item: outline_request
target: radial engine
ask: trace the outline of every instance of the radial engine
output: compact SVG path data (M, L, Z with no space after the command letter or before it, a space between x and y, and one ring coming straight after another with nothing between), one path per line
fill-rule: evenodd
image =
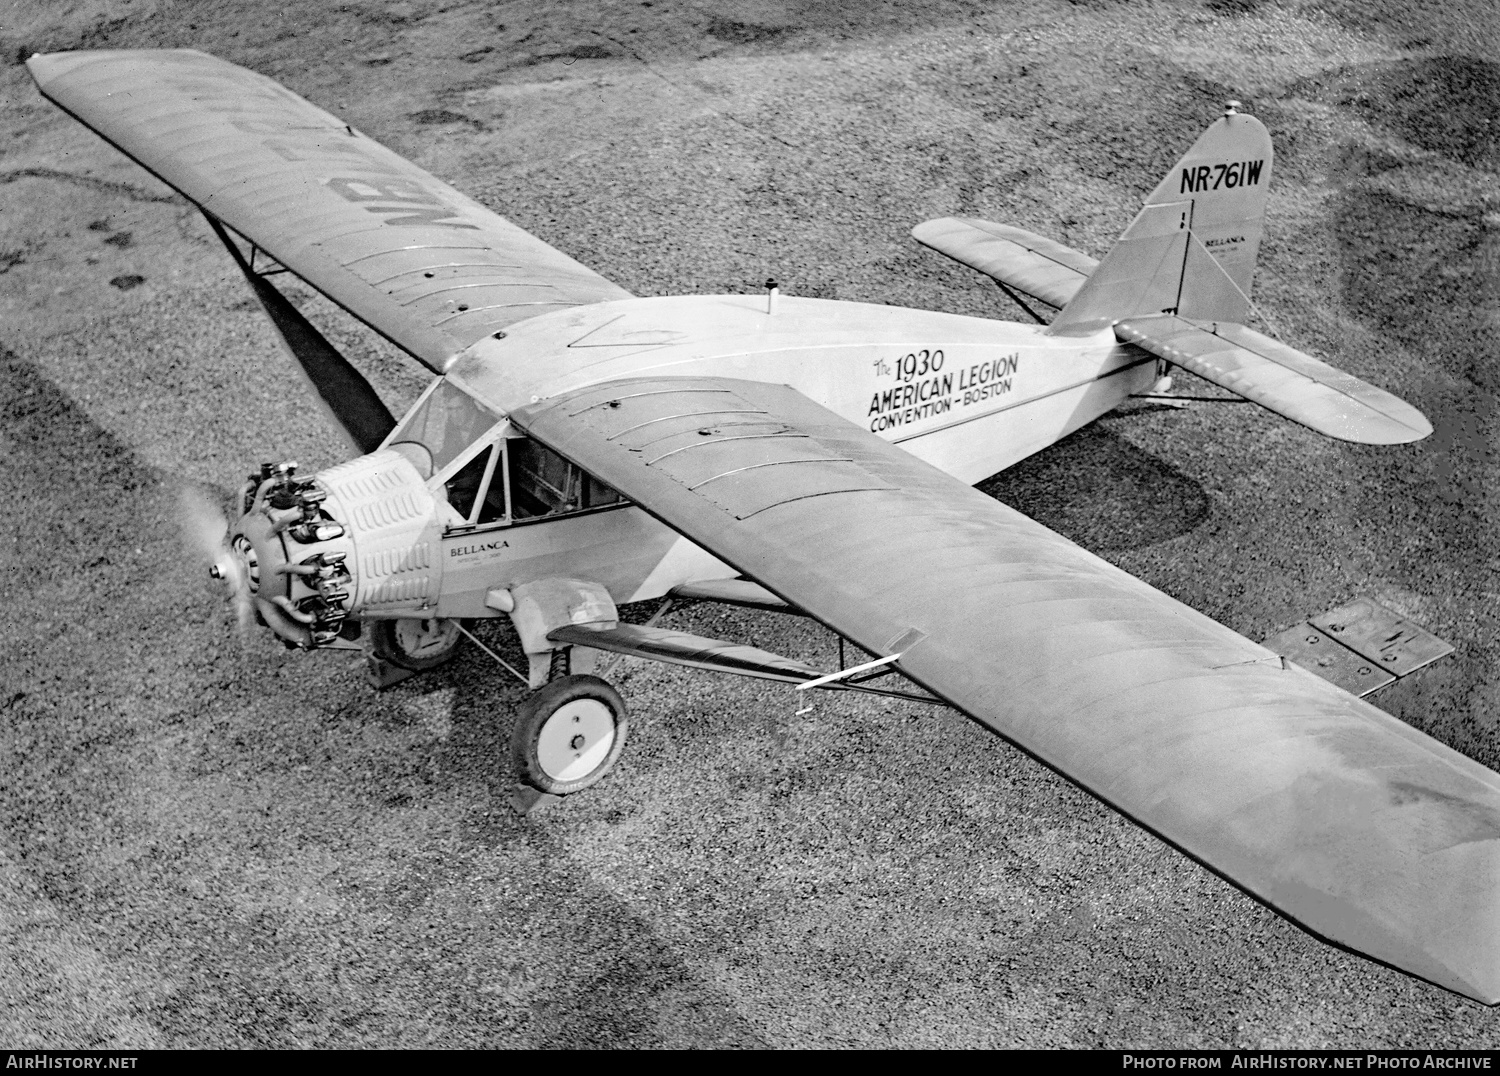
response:
M216 563L210 573L220 579L238 578L259 617L287 646L311 649L356 636L352 620L434 617L441 580L439 505L414 465L398 451L381 450L306 477L297 475L297 463L265 464L247 479L242 498L243 515L230 526L229 551L235 563Z

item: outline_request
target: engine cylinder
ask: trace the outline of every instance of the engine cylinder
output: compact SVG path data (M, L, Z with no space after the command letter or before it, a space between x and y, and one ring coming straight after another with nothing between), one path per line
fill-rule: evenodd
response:
M231 547L242 562L242 574L261 619L288 644L308 649L335 641L349 617L393 618L430 616L441 584L440 523L437 501L412 463L398 452L383 449L304 478L295 475L296 464L263 467L260 476L252 476L247 508L231 534Z

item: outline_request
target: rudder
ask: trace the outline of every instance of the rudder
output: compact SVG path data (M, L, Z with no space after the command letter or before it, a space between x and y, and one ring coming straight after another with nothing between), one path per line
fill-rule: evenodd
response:
M1050 327L1051 332L1091 332L1123 317L1170 312L1187 318L1245 322L1274 156L1268 131L1256 118L1233 111L1233 107L1209 127L1148 197L1142 210Z

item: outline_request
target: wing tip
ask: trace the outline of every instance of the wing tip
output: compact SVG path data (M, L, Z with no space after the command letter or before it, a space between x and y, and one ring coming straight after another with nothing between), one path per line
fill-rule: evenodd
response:
M1315 431L1335 439L1353 443L1373 445L1396 445L1416 443L1431 435L1434 428L1423 413L1400 398L1377 389L1373 390L1389 398L1384 407L1377 408L1370 401L1359 401L1364 404L1363 414L1345 414L1339 423L1315 423L1286 412L1280 412L1296 421L1301 421Z
M84 66L104 61L119 59L138 61L168 58L206 60L229 66L228 62L197 49L180 48L176 49L98 49L66 50L54 52L33 52L24 63L38 85L70 73Z
M930 240L941 238L944 233L951 231L954 225L964 223L960 218L952 217L943 217L926 220L912 227L909 234L919 242L928 245Z

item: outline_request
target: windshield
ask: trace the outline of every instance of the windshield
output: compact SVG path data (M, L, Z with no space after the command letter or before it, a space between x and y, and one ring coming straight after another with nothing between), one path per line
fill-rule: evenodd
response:
M391 446L403 442L415 442L425 447L432 457L432 474L440 471L500 420L475 400L444 379L398 427L390 440Z

